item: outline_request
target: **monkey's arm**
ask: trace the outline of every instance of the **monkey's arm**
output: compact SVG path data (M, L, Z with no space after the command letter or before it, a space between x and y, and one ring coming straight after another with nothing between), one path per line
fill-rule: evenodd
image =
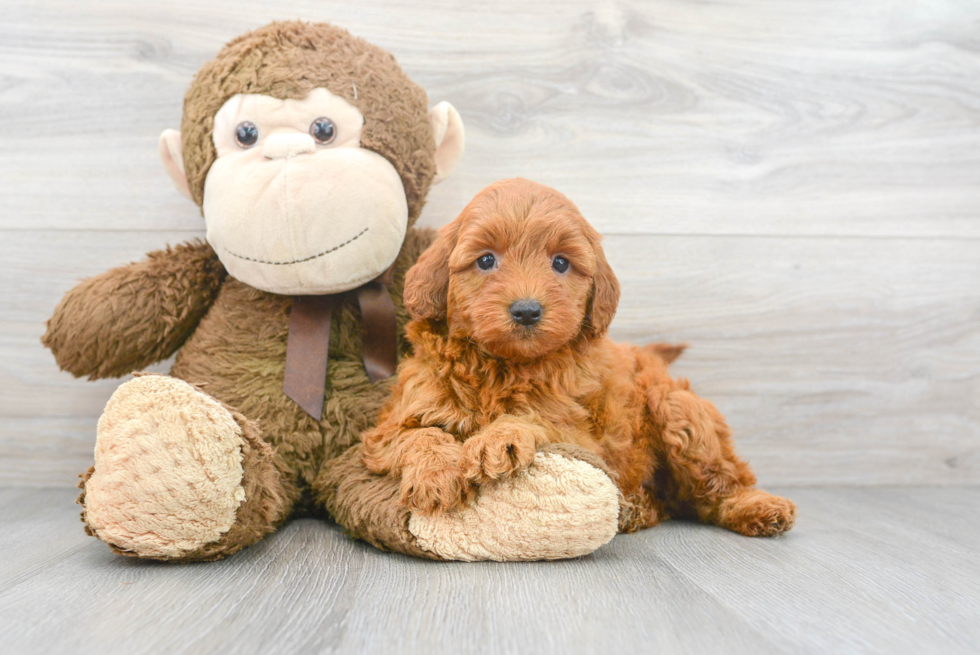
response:
M56 308L41 342L52 351L59 366L77 377L86 376L93 379L121 376L167 358L177 350L190 335L213 302L226 275L224 268L209 245L197 240L150 253L145 260L116 268L84 281L68 292Z

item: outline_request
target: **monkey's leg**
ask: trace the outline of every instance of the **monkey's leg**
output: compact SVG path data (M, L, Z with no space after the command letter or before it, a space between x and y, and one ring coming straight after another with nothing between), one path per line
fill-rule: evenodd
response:
M721 526L747 536L773 536L792 529L796 516L796 507L791 501L754 488L756 479L746 463L737 458L732 445L731 432L720 413L713 404L698 397L684 387L654 390L650 396L650 411L661 432L661 457L671 473L677 486L677 500L694 508L701 520Z
M474 503L435 516L413 512L399 502L400 482L396 477L373 474L362 463L362 446L358 444L327 464L316 482L317 499L351 536L367 541L379 548L432 559L518 561L564 559L589 554L607 542L616 534L620 518L622 497L599 456L570 444L552 444L541 447L530 466L511 477L481 486Z
M285 520L291 504L279 479L271 449L248 419L183 381L164 375L142 375L120 386L109 401L98 424L95 465L82 475L80 502L87 532L107 543L115 552L130 556L173 561L219 560L261 539Z

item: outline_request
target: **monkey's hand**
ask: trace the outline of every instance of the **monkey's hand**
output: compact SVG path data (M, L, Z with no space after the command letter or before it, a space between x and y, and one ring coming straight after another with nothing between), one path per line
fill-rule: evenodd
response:
M226 275L225 270L209 245L198 240L150 253L144 260L114 269L82 282L66 294L47 323L42 343L52 351L59 366L77 377L87 376L91 379L121 376L167 358L177 350L190 335L213 302Z

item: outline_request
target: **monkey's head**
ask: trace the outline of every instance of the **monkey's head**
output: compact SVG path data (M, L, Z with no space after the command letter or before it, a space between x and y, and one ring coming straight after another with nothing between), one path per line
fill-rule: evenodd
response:
M429 110L426 92L408 78L389 53L332 25L297 22L274 23L229 42L197 75L185 97L182 131L167 130L160 136L160 157L178 189L202 207L208 240L231 276L257 288L279 294L328 294L352 289L382 274L396 258L407 230L418 217L430 185L450 175L463 151L464 132L458 112L445 101Z

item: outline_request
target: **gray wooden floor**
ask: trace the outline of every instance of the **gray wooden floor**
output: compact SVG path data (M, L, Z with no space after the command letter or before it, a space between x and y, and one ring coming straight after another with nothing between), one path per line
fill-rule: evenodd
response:
M83 535L69 489L0 490L0 508L5 524L0 537L0 620L3 654L72 652L76 654L207 653L676 653L977 653L980 649L980 524L980 487L845 489L780 489L799 504L802 518L797 528L784 538L757 541L698 524L668 523L636 535L620 536L588 558L556 563L433 563L380 552L344 537L336 526L313 520L295 521L273 537L224 562L177 566L136 561L112 555L102 543Z

